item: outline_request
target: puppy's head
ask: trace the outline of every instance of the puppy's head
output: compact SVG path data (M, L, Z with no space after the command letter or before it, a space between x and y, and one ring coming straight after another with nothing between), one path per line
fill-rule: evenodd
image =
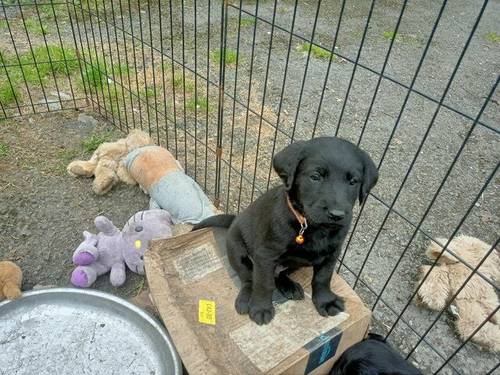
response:
M334 137L322 137L306 141L302 141L291 144L276 155L273 161L274 169L281 178L292 201L306 217L311 224L331 226L344 226L350 223L352 216L352 210L357 198L362 203L377 181L379 172L368 154L350 142Z

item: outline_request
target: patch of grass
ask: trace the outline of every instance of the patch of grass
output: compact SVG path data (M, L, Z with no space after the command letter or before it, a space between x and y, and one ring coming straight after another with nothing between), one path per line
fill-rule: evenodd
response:
M491 33L486 34L485 38L489 41L495 43L500 43L500 34L498 34L494 32L489 32Z
M52 73L57 74L63 74L68 75L78 69L78 63L75 50L68 48L63 49L63 48L57 45L48 45L47 47L41 46L34 48L33 52L29 51L20 56L19 60L21 64L27 64L22 67L29 83L34 80L38 81L38 71L42 79Z
M83 140L82 145L85 151L89 153L95 151L101 144L110 140L111 139L111 135L108 131L108 133L98 133L94 134L87 138L88 139Z
M395 33L394 31L384 31L382 34L383 37L388 40L392 39L394 37Z
M5 143L0 141L0 157L6 157L10 153L10 149L9 145Z
M235 65L235 64L237 60L238 56L237 52L232 50L226 49L225 52L225 64L230 66ZM212 52L210 53L210 57L214 60L220 63L222 61L224 54L224 50L220 50L218 51Z
M100 63L99 64L90 66L86 65L83 71L83 78L84 84L88 87L96 89L101 89L105 84L107 80L107 76L105 66Z
M242 18L240 23L242 27L243 26L253 26L255 23L255 18Z
M127 64L123 63L118 63L113 65L113 69L115 73L115 75L120 75L125 76L130 73L130 68Z
M173 86L176 88L182 88L183 84L183 79L182 75L178 75L177 73L175 74L174 75Z
M298 46L298 50L307 54L310 48L311 52L311 53L315 58L320 59L329 59L332 54L331 52L321 47L314 45L309 44L311 43L303 43Z
M21 94L19 90L15 85L15 82L12 82L12 86L8 81L1 80L4 81L0 85L0 102L4 105L10 104L16 101L21 101Z
M154 98L155 92L153 87L148 87L147 89L142 91L139 95L145 98Z
M196 101L194 97L186 101L186 109L190 110L191 111L195 111L195 109L206 111L207 107L210 112L212 109L211 105L209 104L207 99L204 97L198 97Z
M421 42L418 37L414 35L410 35L402 34L398 32L397 34L393 31L385 31L382 33L382 37L387 40L391 40L394 38L395 42L406 43L417 43Z
M194 92L194 82L192 82L189 78L185 77L184 81L183 79L182 72L178 71L176 71L174 75L173 86L177 89L184 89L184 85L185 87L185 91L186 93L190 93Z
M25 26L28 32L39 35L48 35L49 33L47 26L43 25L43 22L41 25L40 22L36 19L30 18L25 21Z

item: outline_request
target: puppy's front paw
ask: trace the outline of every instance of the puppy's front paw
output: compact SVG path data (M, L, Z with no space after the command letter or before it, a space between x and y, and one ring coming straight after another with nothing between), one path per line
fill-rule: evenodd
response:
M240 291L236 299L235 304L235 308L238 314L248 314L249 310L249 303L251 295L251 288L247 287L243 287Z
M333 316L343 311L344 311L344 303L343 299L329 291L320 294L319 296L313 296L313 302L319 314L323 316Z
M274 308L271 303L271 305L269 306L252 306L250 307L249 316L251 320L252 320L259 325L267 324L273 319L275 312Z

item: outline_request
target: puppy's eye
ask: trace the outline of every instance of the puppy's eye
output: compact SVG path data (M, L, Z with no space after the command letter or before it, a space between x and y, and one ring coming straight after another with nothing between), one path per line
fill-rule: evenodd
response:
M319 173L312 173L314 174L310 175L310 179L313 181L318 181L322 178L321 177Z
M349 173L346 174L346 179L349 183L350 185L354 185L358 183L359 182L358 179L351 174Z

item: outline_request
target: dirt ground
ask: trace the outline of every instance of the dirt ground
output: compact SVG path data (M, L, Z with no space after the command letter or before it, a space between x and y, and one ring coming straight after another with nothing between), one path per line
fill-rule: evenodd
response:
M78 121L78 112L68 111L52 115L41 115L0 122L1 141L9 145L8 154L0 159L0 258L16 261L24 272L23 289L30 289L34 286L67 286L73 266L71 258L74 250L83 239L83 230L96 233L93 221L97 215L106 215L120 228L135 212L148 207L148 197L136 186L119 185L108 195L101 197L95 195L91 189L92 179L77 179L66 174L66 164L74 158L90 156L81 144L94 134L111 133L115 140L121 134L101 121L96 125ZM111 287L107 277L99 278L94 287L125 297L137 295L144 283L144 277L128 272L126 284L119 288Z
M472 208L458 231L494 244L500 231L499 207L500 115L498 89L487 104L478 124L462 147L473 122L497 78L500 65L499 1L490 0L440 108L436 111L483 2L464 0L448 2L417 78L405 108L401 111L408 90L393 81L410 86L442 3L430 0L408 3L384 75L368 118L368 113L379 75L385 59L403 1L376 0L361 56L357 57L370 8L371 1L346 2L332 63L325 82L330 57L317 50L309 57L304 41L251 16L257 8L259 17L271 23L276 3L275 25L290 31L295 1L242 1L244 11L238 35L238 11L229 6L227 48L238 56L238 64L232 59L225 68L225 98L223 115L220 199L224 207L236 213L268 187L272 155L293 140L335 134L358 143L380 164L380 179L361 216L346 251L345 265L356 274L364 267L356 290L374 311L374 331L386 334L411 296L420 265L428 263L423 253L430 237L448 237L453 233L466 212ZM214 197L216 165L214 153L217 146L218 91L214 84L206 85L205 77L215 84L220 80L217 59L220 54L220 3L214 2L209 10L205 2L173 1L172 33L168 9L164 7L161 14L145 2L137 9L122 9L123 20L108 8L99 10L101 24L80 12L78 44L86 61L96 52L110 65L127 61L129 68L126 77L110 71L103 85L86 91L90 99L120 127L135 126L149 130L158 142L172 150L191 175ZM0 141L8 145L10 151L0 159L1 254L18 261L26 269L26 288L40 283L66 285L71 268L70 255L85 229L92 229L94 216L102 212L121 226L132 213L147 206L147 199L137 187L120 186L103 198L96 197L90 189L90 182L65 175L63 166L70 157L83 153L82 142L92 135L112 129L101 120L97 127L77 122L78 114L70 110L47 115L31 116L0 122ZM453 315L445 313L410 358L425 374L433 372L461 345L453 329ZM411 303L389 339L404 354L409 352L437 314ZM499 356L481 350L469 342L441 373L485 374L500 361ZM313 42L329 49L333 46L341 2L322 1ZM293 33L310 40L318 2L299 2ZM130 275L126 286L114 291L103 277L96 286L129 297L142 288L142 279ZM62 34L64 43L73 44L67 18ZM21 50L29 45L20 31L14 40ZM453 162L454 166L435 201L433 197ZM0 41L0 47L13 54L13 45L7 40ZM342 267L341 274L353 284L353 273ZM83 94L83 85L74 84L77 98ZM69 93L69 80L61 80L61 89ZM387 280L381 301L373 305ZM56 33L48 34L48 41L57 42ZM488 179L489 183L475 203L478 193ZM401 257L393 277L387 279ZM423 230L413 235L418 223ZM173 53L175 77L171 75ZM355 60L360 64L352 75Z

